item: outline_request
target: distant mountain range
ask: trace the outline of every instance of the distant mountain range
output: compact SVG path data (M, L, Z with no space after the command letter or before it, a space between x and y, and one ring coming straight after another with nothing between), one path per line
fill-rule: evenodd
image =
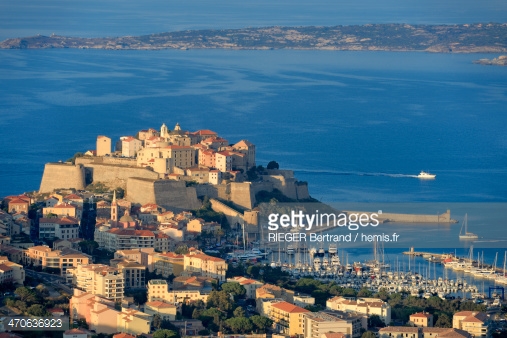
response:
M376 24L322 27L321 26L249 28L217 30L191 30L139 36L88 38L57 36L58 35L46 36L39 35L30 37L9 39L0 43L0 48L5 49L85 48L95 49L129 50L184 49L229 49L252 50L275 49L326 50L420 51L446 53L450 52L467 53L500 53L507 52L507 23L480 23L479 24L441 25Z

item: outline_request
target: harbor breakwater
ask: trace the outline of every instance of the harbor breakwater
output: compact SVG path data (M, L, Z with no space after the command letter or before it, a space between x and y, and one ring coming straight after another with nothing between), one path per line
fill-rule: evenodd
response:
M445 213L432 215L428 214L414 214L392 213L378 212L350 211L343 211L348 214L353 213L370 215L376 213L374 214L378 214L378 220L383 223L389 222L404 223L457 223L458 221L451 218L451 211L448 209Z

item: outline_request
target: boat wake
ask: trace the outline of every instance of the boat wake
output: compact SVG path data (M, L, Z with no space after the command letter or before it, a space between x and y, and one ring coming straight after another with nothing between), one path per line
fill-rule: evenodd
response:
M405 178L418 178L418 175L397 174L381 173L356 172L336 171L313 170L297 170L293 170L297 173L313 175L321 175L344 176L371 176L375 177L375 176L379 177L384 176L382 177Z

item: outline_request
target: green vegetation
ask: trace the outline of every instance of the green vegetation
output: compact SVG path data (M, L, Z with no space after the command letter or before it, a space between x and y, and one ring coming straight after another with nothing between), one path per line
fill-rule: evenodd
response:
M212 209L210 201L208 196L203 197L203 204L201 208L197 210L193 211L193 215L198 218L202 218L207 222L215 222L220 224L222 228L226 230L231 228L227 220L227 219L223 213L216 212Z
M215 332L221 331L227 333L249 333L254 331L258 333L265 332L273 323L270 319L257 315L247 318L245 310L242 306L238 306L231 298L231 295L237 299L244 296L246 292L243 286L236 283L224 283L220 291L216 290L212 291L209 296L206 305L203 301L198 301L191 304L182 304L182 313L184 317L197 319L201 320L208 331Z
M101 182L95 182L86 186L86 190L90 192L95 193L101 194L109 192L110 190L108 187Z
M40 284L33 288L24 286L16 288L14 292L15 297L9 297L4 300L5 305L18 310L23 315L41 316L42 317L50 316L48 309L55 307L62 308L68 316L69 304L68 305L69 299L68 295L64 295L57 297L49 297L49 292L44 284Z
M236 301L240 298L244 297L246 293L246 289L241 285L239 283L233 282L226 282L221 285L222 290L226 292L227 293L232 295Z
M84 155L83 153L79 152L78 152L73 155L74 156L70 158L65 162L72 162L70 163L75 164L75 162L76 158L81 157L85 156Z
M279 169L279 164L275 161L270 161L267 166L267 168L268 170L273 169Z

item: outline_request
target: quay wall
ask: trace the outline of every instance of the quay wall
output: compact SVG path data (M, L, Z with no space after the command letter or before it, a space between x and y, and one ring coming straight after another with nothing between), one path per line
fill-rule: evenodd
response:
M72 188L78 190L83 190L85 187L85 168L80 164L75 165L67 163L47 163L45 166L39 191L41 193L53 192L56 189L67 189Z

